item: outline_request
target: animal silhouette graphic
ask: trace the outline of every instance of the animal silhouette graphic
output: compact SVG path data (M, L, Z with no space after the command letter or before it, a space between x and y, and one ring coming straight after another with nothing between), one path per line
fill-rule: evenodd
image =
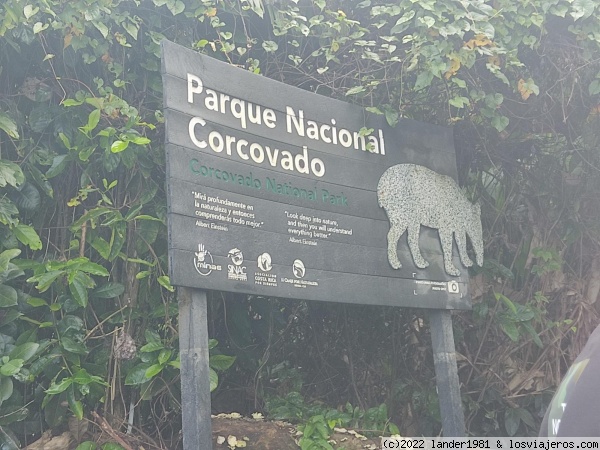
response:
M419 234L421 225L438 230L443 253L445 272L452 276L460 276L460 271L452 264L453 234L456 241L461 262L467 267L474 265L467 253L466 235L470 238L479 267L483 264L483 246L480 205L470 203L466 198L455 181L450 177L439 174L423 166L412 164L400 164L388 168L380 178L377 189L378 204L385 209L390 223L390 228L387 236L388 244L388 261L395 270L403 267L398 258L397 249L399 239L408 229L408 243L415 265L422 270L430 265L423 257L419 248Z

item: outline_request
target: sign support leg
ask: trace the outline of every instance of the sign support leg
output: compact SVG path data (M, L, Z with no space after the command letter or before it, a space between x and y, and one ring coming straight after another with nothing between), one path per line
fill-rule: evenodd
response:
M212 449L211 410L207 316L207 293L202 290L179 287L177 291L179 306L179 332L181 372L181 392L183 443L184 450Z
M443 437L465 437L464 413L462 408L457 367L451 315L449 310L430 310L430 324L437 389L440 407Z

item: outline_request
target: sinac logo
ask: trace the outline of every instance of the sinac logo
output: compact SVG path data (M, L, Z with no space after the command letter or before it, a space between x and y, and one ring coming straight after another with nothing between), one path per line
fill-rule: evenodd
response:
M234 248L229 251L228 256L236 266L240 266L243 262L244 259L241 250Z
M233 248L228 252L228 256L233 264L230 264L227 266L228 270L228 279L233 280L242 281L246 281L247 279L246 267L242 265L244 261L243 252L237 248Z

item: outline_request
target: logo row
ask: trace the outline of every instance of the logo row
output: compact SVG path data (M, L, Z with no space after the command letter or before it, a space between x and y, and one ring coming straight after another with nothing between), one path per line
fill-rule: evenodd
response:
M222 271L222 266L215 263L212 255L203 244L198 244L198 252L194 252L194 266L196 271L203 276L207 276L214 272ZM229 251L227 257L232 261L227 266L228 279L240 281L247 281L247 274L242 251L238 248L234 248ZM272 258L269 253L265 252L257 257L258 270L267 275L273 269ZM304 278L306 271L305 266L302 260L296 258L292 265L292 272L295 277L299 279Z

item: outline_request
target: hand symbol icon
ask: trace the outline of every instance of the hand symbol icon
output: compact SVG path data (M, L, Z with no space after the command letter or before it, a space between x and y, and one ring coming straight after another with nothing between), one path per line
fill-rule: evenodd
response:
M199 244L198 247L198 252L195 253L198 262L204 262L207 254L208 253L203 244Z

